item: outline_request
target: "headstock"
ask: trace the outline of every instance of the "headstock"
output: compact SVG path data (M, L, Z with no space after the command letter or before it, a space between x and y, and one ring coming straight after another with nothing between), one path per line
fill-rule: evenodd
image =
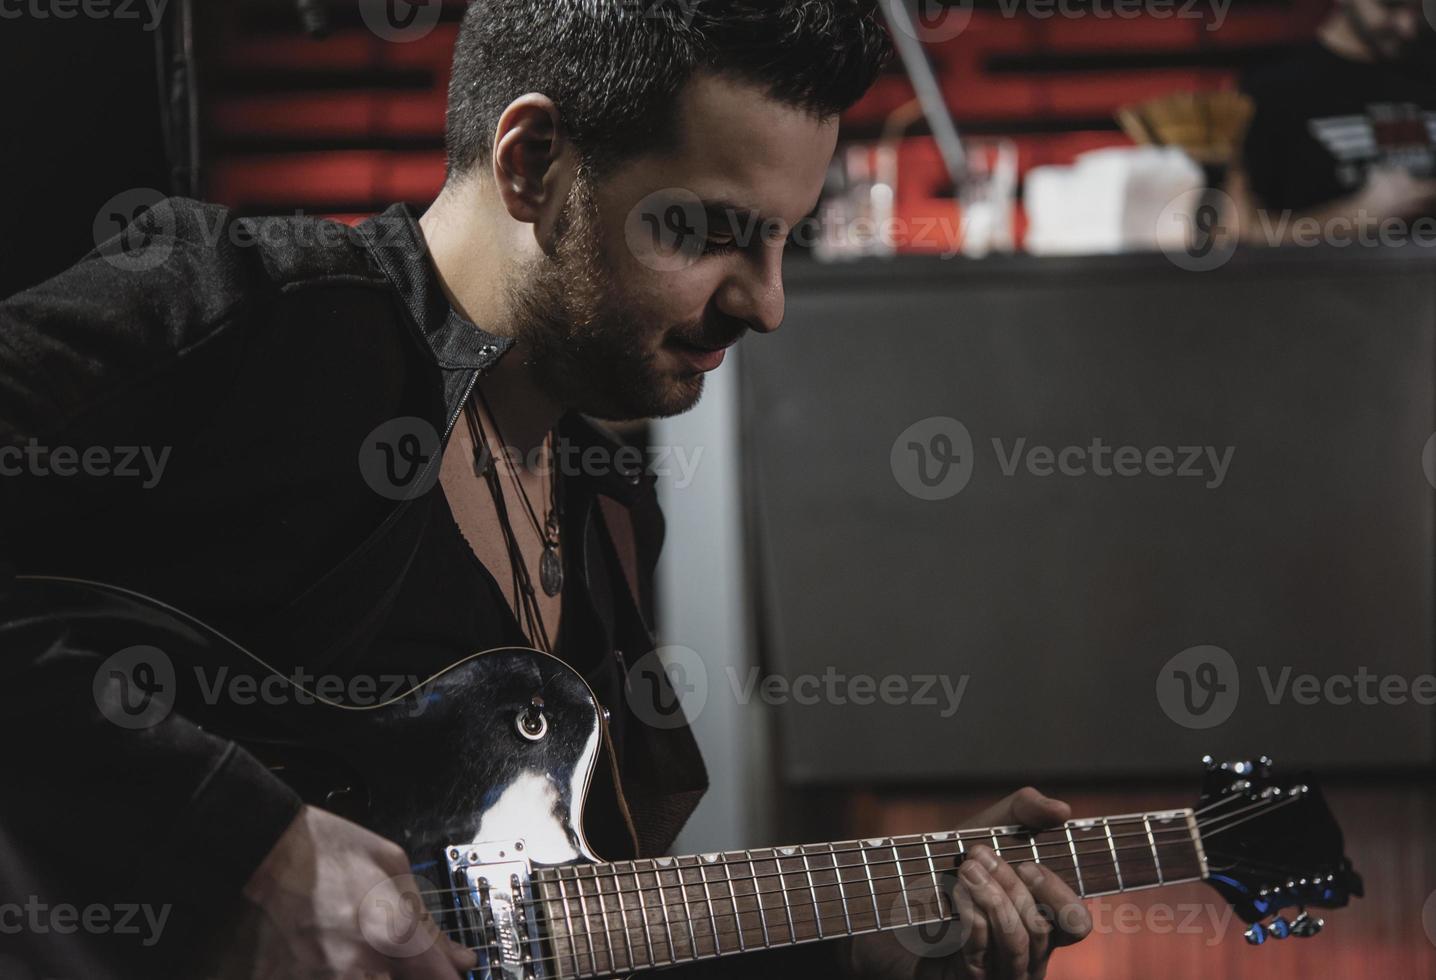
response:
M1228 900L1242 919L1252 924L1245 936L1253 945L1293 935L1308 937L1320 931L1324 921L1306 912L1306 907L1335 908L1346 906L1351 896L1362 896L1362 881L1345 856L1342 833L1309 772L1287 779L1272 776L1270 758L1218 764L1208 756L1202 797L1196 815L1209 870L1208 882ZM1299 910L1294 919L1281 914L1288 910Z

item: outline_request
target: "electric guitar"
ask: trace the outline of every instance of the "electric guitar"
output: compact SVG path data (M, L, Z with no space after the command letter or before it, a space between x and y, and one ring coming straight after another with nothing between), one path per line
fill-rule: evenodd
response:
M1041 862L1085 898L1199 881L1212 885L1246 923L1249 943L1316 935L1323 921L1307 910L1337 908L1362 893L1362 882L1345 856L1342 834L1310 775L1278 778L1267 759L1218 764L1208 758L1199 801L1191 808L1073 820L1057 829L1035 832L1012 826L606 863L589 847L582 830L585 798L603 740L604 713L584 680L560 660L532 649L507 648L477 654L386 700L359 707L293 688L288 708L303 716L295 739L217 727L268 762L308 800L354 820L405 847L429 910L447 934L479 955L474 980L574 980L625 975L659 967L886 930L930 955L957 951L966 935L954 905L955 872L971 845L989 845L1009 863ZM270 671L260 659L178 610L117 588L60 579L19 579L19 606L62 615L78 630L111 632L120 623L129 642L170 650L188 645L187 659L248 661ZM208 728L201 705L176 707Z

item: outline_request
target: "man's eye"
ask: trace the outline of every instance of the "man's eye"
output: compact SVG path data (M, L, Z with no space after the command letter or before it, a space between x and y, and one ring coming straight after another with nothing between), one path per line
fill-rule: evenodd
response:
M709 236L706 241L705 246L705 252L712 254L718 254L730 252L737 247L737 240L731 236Z

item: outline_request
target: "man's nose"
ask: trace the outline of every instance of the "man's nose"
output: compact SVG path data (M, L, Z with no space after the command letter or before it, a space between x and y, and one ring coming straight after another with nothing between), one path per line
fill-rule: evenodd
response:
M782 248L764 249L764 254L747 262L724 281L716 297L718 309L726 315L740 320L756 332L769 333L779 329L785 313L785 299L782 276Z

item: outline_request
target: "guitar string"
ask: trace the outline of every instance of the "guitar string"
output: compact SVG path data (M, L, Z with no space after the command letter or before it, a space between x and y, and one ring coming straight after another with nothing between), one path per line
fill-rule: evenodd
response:
M825 923L835 934L826 936L815 935L810 939L837 938L841 935L851 935L864 930L847 930L844 923L849 919L847 908L850 903L869 904L872 899L902 899L903 908L911 910L915 899L920 905L924 900L922 895L910 895L901 888L888 892L872 891L865 895L848 896L840 889L838 895L827 898L817 897L818 889L839 889L839 881L815 883L812 889L789 889L788 892L802 891L813 896L809 900L794 904L785 899L782 909L761 907L756 896L748 893L688 899L687 891L701 886L702 882L684 882L678 903L667 901L669 889L681 887L676 883L642 891L662 892L663 901L656 905L648 903L641 907L626 907L622 909L625 923L615 926L608 925L608 915L620 916L620 909L609 910L605 904L598 911L590 910L575 917L572 911L562 918L571 925L580 920L586 924L582 930L572 928L568 933L536 932L528 941L566 941L576 948L582 943L592 940L600 953L606 948L619 952L641 934L650 934L655 927L664 931L657 940L639 939L640 944L653 949L664 944L664 937L679 940L691 950L695 940L732 937L761 930L761 926L742 926L742 915L761 915L764 922L774 912L783 911L784 915L778 922L770 925L783 926L788 914L797 913L795 925L813 925L816 931ZM705 926L711 923L716 926L719 920L734 920L731 924L699 933L690 939L684 939L681 929L675 938L671 931L671 923L666 918L661 922L654 921L651 916L654 911L665 913L672 911L681 916L681 921ZM919 871L906 871L896 875L874 876L873 881L921 879L926 887L932 881L930 868ZM1120 875L1088 868L1083 875L1083 882L1103 885L1120 882ZM944 920L951 917L944 913L927 918L915 918L909 921L891 923L881 928L901 928ZM577 902L577 895L535 900L534 905L554 905ZM751 900L755 903L752 908L724 909L718 907L719 902L733 905L735 900ZM571 954L556 953L526 962L540 962L572 958ZM1097 891L1084 887L1084 898L1109 893L1106 888ZM842 880L841 886L863 885L868 881L865 876L862 880ZM820 906L841 904L845 911L819 911ZM723 954L756 950L750 947L722 950ZM632 922L631 914L648 913L637 925ZM493 943L475 947L465 947L475 951L493 949ZM622 937L626 931L629 939L621 945L615 942L615 937ZM1193 877L1166 882L1170 884L1200 880ZM617 892L603 892L603 898L617 898ZM707 883L721 886L727 883L727 878ZM833 872L831 868L813 869L813 873ZM694 906L705 908L706 914L695 914ZM956 857L961 853L955 851L950 855L937 855L933 857ZM761 892L764 896L777 896L779 891ZM598 901L599 895L585 893L585 897ZM805 919L802 915L812 909L814 915ZM642 967L669 965L654 963ZM579 954L587 958L588 954L580 949ZM867 914L860 907L856 914ZM895 902L891 911L896 912L898 906ZM790 939L785 945L800 941ZM1159 884L1155 880L1146 886ZM843 921L835 920L841 914ZM792 873L803 875L802 870ZM673 962L688 961L684 958Z
M687 894L686 890L691 887L703 885L703 882L691 882L675 881L673 885L663 885L661 889L656 883L653 889L655 891L659 891L661 899L660 910L665 911L668 909L680 909L679 905L672 905L667 902L667 894L662 890L671 887L679 887L683 889L680 900L681 904L681 909L685 915L688 913L690 904L698 904L699 900L690 903L687 898ZM821 884L815 884L814 888L810 889L799 888L789 889L784 889L782 893L784 897L785 908L793 908L792 904L786 900L788 892L806 892L811 894L815 892L816 888L835 888L839 887L840 877L836 872L843 867L859 867L859 865L839 865L833 868L826 868L814 869L819 873L834 873L835 881ZM918 878L926 879L931 877L931 868L918 871L910 872L902 872L897 875L892 875L876 876L875 880L889 880L893 879ZM1229 817L1219 818L1228 822L1225 826L1215 829L1210 829L1211 824L1217 822L1216 820L1210 821L1208 825L1210 834L1214 834L1226 829L1240 822L1244 822L1244 819L1232 820ZM564 901L563 897L556 899L541 899L526 903L532 906L542 904L552 904ZM600 892L603 897L611 895L617 898L619 893L615 892L603 892L600 886L599 891L594 893L593 897L597 902L600 898ZM1289 797L1278 802L1270 808L1273 809L1283 804L1296 801L1297 797ZM940 856L945 858L959 856L962 852L954 851L949 854L933 855L934 859ZM1258 808L1272 802L1270 799L1264 801L1260 801L1252 807L1244 808L1243 812L1247 809ZM1095 851L1078 852L1079 854L1110 853L1110 849L1099 849ZM556 879L534 879L543 884L552 884L556 883ZM818 900L818 904L834 901L843 901L842 897L830 899L822 899ZM572 881L576 884L580 884L581 881L590 881L595 879L562 879L565 881ZM599 935L599 933L588 928L589 923L586 922L585 934ZM749 880L746 875L738 878L730 879L735 883L740 881ZM800 910L815 903L811 901L799 904ZM606 906L601 903L600 911L597 914L601 915L607 911ZM903 860L912 861L925 860L923 858L912 857ZM707 884L722 884L729 879L725 877L724 881L710 882ZM807 874L804 870L783 873L802 874ZM861 884L862 882L840 882L846 885L857 884ZM572 909L566 917L572 924ZM605 933L611 941L611 938L613 930L609 930ZM554 938L571 938L578 933L574 932L572 935L564 937L551 937ZM763 893L770 895L776 895L780 893L776 891ZM586 918L592 918L596 913L588 912ZM727 916L731 914L727 912L721 912L717 915ZM568 899L568 904L578 899L576 895L573 899ZM732 896L721 896L728 899L731 905ZM894 862L895 865L901 870L901 863ZM737 896L743 898L751 897L746 895ZM635 880L638 872L629 872L635 875ZM584 898L589 897L585 891ZM1139 848L1124 848L1130 850ZM1025 863L1020 860L1015 863ZM640 882L640 890L647 890L642 888ZM1145 851L1148 848L1140 848ZM1084 881L1088 875L1084 875ZM1107 875L1107 877L1112 877L1112 875ZM711 912L709 918L712 918ZM821 918L821 912L818 917ZM893 894L899 894L895 892Z
M599 971L592 969L597 963L595 956L599 951L594 939L602 940L610 970L648 968L672 965L678 963L772 947L770 942L748 946L746 933L768 932L759 926L743 926L742 913L759 915L765 925L769 910L765 909L757 895L737 894L730 889L730 894L717 897L719 902L725 900L735 909L731 912L717 909L712 898L696 899L690 903L687 899L687 889L700 883L681 883L683 915L691 916L693 904L707 907L708 916L693 916L689 921L703 925L705 917L714 928L703 934L715 951L705 954L696 945L697 933L693 934L685 945L687 957L659 962L651 936L651 929L657 924L648 920L646 908L616 909L613 914L621 916L621 924L615 928L608 926L607 909L601 898L611 895L617 899L617 893L603 893L592 896L599 901L604 928L600 930L593 929L595 913L589 912L583 918L585 927L582 933L572 929L565 935L532 936L533 941L548 940L551 946L560 938L570 944L570 954L556 953L529 962L552 962L557 966L560 960L574 959L579 971L575 976L583 975L585 971L579 962L579 957L590 960L590 975L601 975ZM818 906L833 903L842 903L844 922L851 925L847 902L856 900L860 905L865 901L862 896L848 897L841 886L862 883L841 881L841 876L836 874L833 882L816 885L812 892L815 898L798 906L796 910L802 914L811 905L814 910L813 924L816 935L801 939L795 937L795 929L790 927L789 938L783 945L838 937L821 935L822 924L831 913L819 911ZM874 925L870 928L847 928L839 925L835 931L844 935L853 935L866 932L928 924L948 918L945 914L932 919L913 919L911 897L900 891L882 893L874 891L867 898L898 896L903 898L910 921L883 925L880 914L874 913ZM640 930L650 938L640 941L640 946L648 946L649 963L638 964L632 955L625 957L624 966L619 964L619 947L612 941L615 933L625 935L623 947L632 953L634 934ZM1094 884L1120 883L1121 879L1115 868L1111 873L1100 872L1083 875L1083 898L1127 890L1120 887L1114 890L1103 889L1096 892L1084 886L1089 879ZM887 876L878 876L880 880L919 878L925 881L931 877L930 870ZM816 888L838 889L838 896L826 899L816 898ZM1218 833L1255 817L1246 817L1228 821L1221 827L1210 832ZM677 944L671 932L671 928L666 928L671 955L677 956ZM756 904L751 908L739 909L734 899L751 899ZM1297 800L1297 797L1289 797L1270 806L1273 810ZM632 912L638 912L644 917L639 925L634 925L628 914ZM580 938L590 944L594 952L586 953L579 948ZM667 896L660 891L664 900L661 905L661 911L679 907L666 902ZM736 940L736 948L723 949L721 940ZM1172 884L1200 880L1200 878L1185 878L1165 883ZM732 918L731 926L719 927L718 921ZM786 902L784 910L790 917L795 908ZM492 944L472 948L476 950L492 950ZM565 916L571 927L574 922L570 914ZM832 872L836 869L817 869L821 872ZM550 903L557 903L563 899L553 899ZM948 856L958 856L959 852L954 852ZM724 884L721 880L710 884ZM671 926L665 918L665 927ZM864 912L859 908L860 919ZM895 904L892 911L896 912Z
M726 901L731 905L735 905L735 899L751 899L756 903L754 908L725 911L716 908L712 898L688 900L687 891L690 887L701 886L704 882L679 882L673 885L655 886L653 890L659 892L661 900L658 910L666 912L670 909L678 910L691 921L701 922L706 918L716 926L717 920L732 918L737 928L716 932L718 938L740 936L743 930L741 913L760 914L766 920L768 910L761 908L761 900L755 895L744 894L740 895L730 890L730 894L719 896L718 901ZM567 940L575 949L581 935L584 940L600 939L611 950L610 965L616 960L617 949L613 942L614 934L627 934L625 945L631 948L634 930L645 928L643 923L635 927L628 918L628 912L644 912L641 908L613 910L615 915L623 915L623 923L615 929L607 926L607 908L602 899L610 896L617 898L618 892L602 892L601 888L592 896L600 905L600 912L580 911L585 928L582 933L571 928L565 936L552 933L532 937L540 942L546 939L552 942L559 939ZM842 881L837 871L844 867L854 868L860 865L840 865L833 868L813 869L820 873L834 873L834 881L814 885L812 889L785 889L782 893L784 897L784 910L790 914L795 907L800 913L806 911L808 906L814 907L815 923L820 923L828 913L817 911L818 906L831 903L843 903L844 915L847 919L847 903L855 899L846 895L841 886L865 883L861 881ZM1096 894L1084 886L1089 878L1095 883L1118 882L1122 879L1115 864L1113 872L1104 872L1099 869L1088 869L1082 878L1084 896ZM900 874L875 876L873 880L888 880L923 879L924 883L933 876L931 868L910 872L901 871L901 863L894 862L899 869ZM788 891L804 891L815 896L812 900L793 906L786 898ZM873 891L867 897L871 899L886 896L898 896L903 898L907 909L911 910L911 899L900 890L884 893ZM1227 822L1222 827L1209 831L1214 834L1254 817L1233 820L1228 816L1210 820L1208 826L1221 820ZM678 886L681 890L680 905L669 904L664 889ZM532 904L570 904L578 898L569 898L565 895L560 898L535 900ZM838 895L828 899L816 898L817 888L829 888L838 889ZM703 905L709 910L706 916L692 916L692 905ZM1271 809L1296 801L1298 797L1289 797L1277 802ZM595 916L601 916L604 924L603 930L593 928ZM1270 798L1237 812L1241 813L1248 809L1259 808L1271 802ZM573 924L572 910L567 910L564 917L572 928ZM962 852L954 851L950 854L936 855L932 857L958 857ZM916 921L908 923L899 923L892 927L898 928L920 923ZM723 952L740 952L746 944L739 941L740 949L727 950ZM721 885L730 880L726 876L724 880L706 883ZM1110 853L1110 849L1078 853ZM554 954L550 959L569 958L559 954ZM914 857L902 860L917 861L925 859ZM563 879L573 880L576 885L585 879ZM857 896L855 900L861 903L865 897ZM734 878L733 882L742 882L745 878ZM490 949L489 944L474 949ZM644 919L650 931L653 924ZM554 884L553 879L539 883ZM767 892L762 894L775 895L779 892ZM1014 863L1030 863L1030 859L1026 862L1019 860ZM795 870L792 874L807 874ZM875 921L880 922L880 916L875 916ZM748 927L749 931L758 927ZM629 969L634 968L630 962ZM585 893L584 898L590 897Z
M712 899L688 901L685 889L682 912L689 917L689 940L683 941L681 928L676 938L667 919L662 924L667 935L670 957L661 957L662 935L656 944L651 933L660 925L650 919L645 908L615 909L620 925L609 927L606 904L599 903L604 929L598 930L597 914L589 913L583 931L532 937L532 941L548 941L548 948L558 950L557 940L567 941L570 950L538 958L538 962L574 960L579 973L602 974L592 968L600 951L606 956L610 970L652 968L772 947L768 920L770 912L757 896L736 893L717 897L719 902L725 899L734 911L721 910ZM787 939L780 938L780 946L888 929L896 929L931 924L951 917L941 911L935 916L913 912L913 898L925 905L925 898L894 892L869 894L868 899L902 897L908 921L883 922L881 914L875 911L871 928L863 921L865 900L862 896L847 896L839 879L817 887L838 890L838 896L810 900L797 907L797 920L790 905L783 909L790 924ZM1084 878L1083 899L1125 892L1120 875L1088 871ZM796 930L796 921L813 926L813 935L803 936ZM1201 875L1167 880L1168 885L1200 881ZM839 904L843 907L841 924L834 913L820 906ZM858 925L854 927L847 903L857 902ZM759 916L761 925L744 925L743 914ZM646 947L646 962L640 963L632 952ZM706 906L707 916L694 915L692 905ZM929 873L917 872L901 876L922 878L925 886ZM706 939L713 952L704 952L697 939ZM810 904L815 909L811 920L802 917ZM633 924L631 912L640 912L640 924ZM615 932L624 937L622 947L614 942ZM693 932L694 923L701 927L710 923L712 928ZM579 958L590 960L590 969L586 972ZM580 943L587 942L592 952L584 952ZM620 948L629 952L620 964ZM1150 887L1164 882L1148 882L1139 887ZM492 944L474 949L492 951ZM821 934L825 923L831 934ZM771 928L782 929L781 919ZM741 908L733 898L744 900ZM675 907L664 903L664 911ZM890 912L898 913L895 902Z
M660 872L676 872L701 868L800 860L805 857L818 858L891 849L892 845L884 844L869 848L855 848L813 851L807 853L779 854L776 848L772 857L755 857L750 860L745 856L731 861L702 862L700 857L694 854L695 863L684 865L677 863L677 859L669 859L668 866L658 865L640 870L616 870L619 864L632 862L617 862L604 865L584 865L575 867L603 868L580 878L586 882L617 878L639 874L656 874ZM1044 850L1050 851L1048 864L1060 859L1071 859L1073 850L1063 835L1063 841L1036 844L1040 856ZM1146 831L1113 835L1113 840L1139 838L1137 843L1118 845L1116 851L1140 851L1150 853L1150 845ZM1177 842L1190 840L1190 828L1185 826L1178 828L1152 828L1159 847L1172 842L1160 840L1164 836L1176 836ZM804 869L765 872L757 872L732 879L739 882L806 874ZM1083 838L1081 844L1098 843L1102 845L1091 850L1076 849L1077 856L1110 855L1113 848L1106 845L1107 837L1103 836L1098 838ZM439 888L419 891L420 896L446 896L470 893L468 888ZM1024 856L1031 856L1033 841L1022 844L1015 844L1004 850L1021 851ZM831 867L809 869L815 872L864 867L861 863L838 865ZM571 866L559 866L545 869L534 875L534 879L555 882L559 879L543 877L546 873ZM956 837L926 842L929 847L956 843ZM926 854L903 857L902 861L926 861ZM991 834L969 840L990 845ZM922 843L896 844L900 848L924 847ZM951 851L951 856L960 856L966 853L965 849ZM869 863L869 865L895 863L890 859ZM580 880L576 878L563 878L564 882ZM661 859L638 859L653 862ZM934 859L939 855L934 851Z
M814 894L817 888L836 888L840 885L860 885L869 880L866 875L861 880L842 880L839 872L843 869L861 868L864 866L855 864L813 869L808 869L815 873L834 875L834 880L830 882L815 883L811 888L798 887L762 892L763 895L775 896L782 895L786 907L791 908L792 904L787 897L790 893L799 893ZM909 878L921 878L925 880L931 878L934 869L930 867L915 871L902 870L902 862L925 861L926 857L907 857L899 860L875 862L879 866L890 863L899 869L899 873L894 875L873 875L871 881L901 880ZM639 891L656 891L662 893L662 889L673 887L683 889L703 886L704 881L693 882L677 880L671 885L664 884L661 889L655 880L655 885L651 889L640 882L637 877L642 872L628 872L634 879ZM1114 862L1114 870L1106 873L1100 869L1083 869L1082 879L1084 884L1089 877L1096 878L1103 876L1116 880L1120 877L1120 866ZM753 877L745 876L731 878L725 875L724 879L708 882L709 885L716 884L721 885L730 881L736 883L757 880ZM564 902L566 898L569 903L578 900L577 896L568 899L566 895L560 898L541 899L529 904L551 904ZM602 891L601 884L593 896L596 901L603 897L619 897L619 891ZM749 893L739 895L730 888L730 895L720 896L721 899L727 899L731 905L733 897L744 898L754 898L755 894ZM1100 854L1105 855L1111 854L1113 848L1100 848L1092 851L1077 851L1078 855ZM541 884L550 885L558 883L559 879L553 878L538 878L534 880ZM597 879L577 877L573 879L562 879L563 881L578 884ZM964 852L954 851L949 854L934 854L933 859L959 856ZM1140 850L1148 853L1149 847L1139 847L1134 845L1130 847L1116 848L1116 850ZM667 894L660 894L662 908L679 908L666 902ZM684 908L691 904L687 900L686 891L682 891L680 901ZM818 904L833 901L844 901L846 896L829 899L819 899ZM1031 859L1026 858L1025 854L1021 859L1014 859L1014 863L1030 863ZM794 874L805 875L809 872L805 871L784 872L783 874ZM1048 865L1066 870L1066 866L1056 865L1049 860ZM815 903L810 900L799 904L801 908ZM1224 826L1210 832L1214 834L1229 828ZM607 909L604 905L597 914L601 915ZM877 895L886 894L897 895L901 892L882 893ZM1069 857L1071 852L1063 852L1063 857ZM767 874L758 877L773 877L777 875ZM592 918L595 913L589 912L587 917ZM721 911L720 915L730 915L730 913ZM1285 802L1293 802L1295 798L1290 798ZM1283 874L1288 873L1288 869L1282 869ZM613 876L621 878L623 873ZM755 892L762 891L755 886ZM586 891L583 898L589 897ZM1232 821L1233 824L1244 821ZM1079 863L1074 862L1073 868ZM945 868L944 875L949 870ZM1270 808L1276 809L1277 805Z
M877 840L894 842L878 844L877 848L912 847L953 842L989 844L994 837L1008 837L1021 839L1027 842L1009 846L1029 851L1035 841L1039 850L1049 848L1060 852L1058 856L1071 856L1071 847L1066 838L1066 830L1091 831L1102 829L1095 825L1087 827L1067 827L1034 832L1013 825L950 832L946 837L927 840L931 835L921 835L923 839L904 843L896 843L903 838L873 838ZM1143 824L1143 829L1112 834L1110 839L1148 838L1148 833L1144 821L1165 815L1170 811L1157 811L1143 815L1130 815L1105 819L1108 824ZM811 853L807 856L847 855L871 851L876 849L859 841L843 841L835 844L857 846L839 846ZM802 858L804 847L821 847L810 844L792 847L797 853L786 855L777 853L787 848L759 848L772 851L774 857L751 859L751 852L742 852L744 856L732 863L746 863L750 860L765 861ZM1174 834L1178 836L1190 835L1190 829L1184 824L1179 827L1151 828L1152 835ZM1193 817L1244 798L1235 796L1225 798L1192 813ZM467 893L467 889L446 888L419 892L423 895L448 895L456 893ZM585 880L634 873L634 871L599 870ZM667 867L656 866L643 873L655 873L660 870L673 870L680 867L674 857ZM1035 838L1044 834L1063 834L1062 840L1037 842ZM1099 847L1092 851L1082 851L1078 854L1110 853L1110 847ZM1132 845L1125 845L1117 849L1141 850L1147 848L1140 843ZM1080 843L1103 842L1108 839L1104 833L1100 838L1083 839ZM630 862L616 862L592 867L616 869L617 864ZM756 877L775 877L779 872L763 872ZM637 859L653 862L665 859ZM726 861L713 863L714 865L731 863ZM841 867L855 867L861 865L844 865ZM740 852L724 852L736 855ZM698 864L681 867L696 867ZM782 872L786 874L802 872ZM909 860L922 860L916 857Z
M882 916L874 914L872 926L862 920L868 913L861 908L853 909L850 916L838 911L821 911L814 917L795 916L792 930L787 928L785 915L769 925L769 931L780 930L778 943L757 939L764 932L761 924L743 925L743 916L760 916L765 923L776 909L740 908L737 914L716 907L729 896L716 896L709 915L694 915L690 921L706 928L688 937L682 928L675 932L662 922L649 919L634 925L632 915L643 910L625 907L625 925L537 937L527 941L547 942L551 949L558 940L568 943L571 949L525 960L524 964L551 964L565 970L560 964L577 959L591 963L570 976L609 976L622 971L661 968L718 957L878 932L920 927L947 921L957 921L959 917L945 912L916 914L912 919L884 922ZM866 904L866 896L818 898L816 906L846 902ZM1086 892L1085 899L1134 890L1130 888L1105 888ZM649 963L625 955L629 949L650 952ZM1094 883L1116 884L1115 875L1092 875ZM1201 881L1200 876L1168 880L1163 884L1174 885ZM494 943L466 949L493 952ZM628 933L627 942L614 943L613 936ZM608 970L594 969L594 963L608 960ZM808 902L794 911L805 912L816 903ZM583 947L589 939L593 940L594 954ZM804 936L801 927L813 927L813 934ZM900 892L878 893L879 898L895 896ZM702 898L686 906L708 904ZM818 888L837 888L836 882ZM590 912L589 919L596 919L600 913ZM1156 887L1156 881L1138 887ZM707 926L721 922L716 931ZM859 920L849 928L849 923L854 916ZM669 958L661 955L667 945ZM819 935L819 927L830 930ZM712 952L702 950L705 942ZM909 901L903 908L912 909Z

